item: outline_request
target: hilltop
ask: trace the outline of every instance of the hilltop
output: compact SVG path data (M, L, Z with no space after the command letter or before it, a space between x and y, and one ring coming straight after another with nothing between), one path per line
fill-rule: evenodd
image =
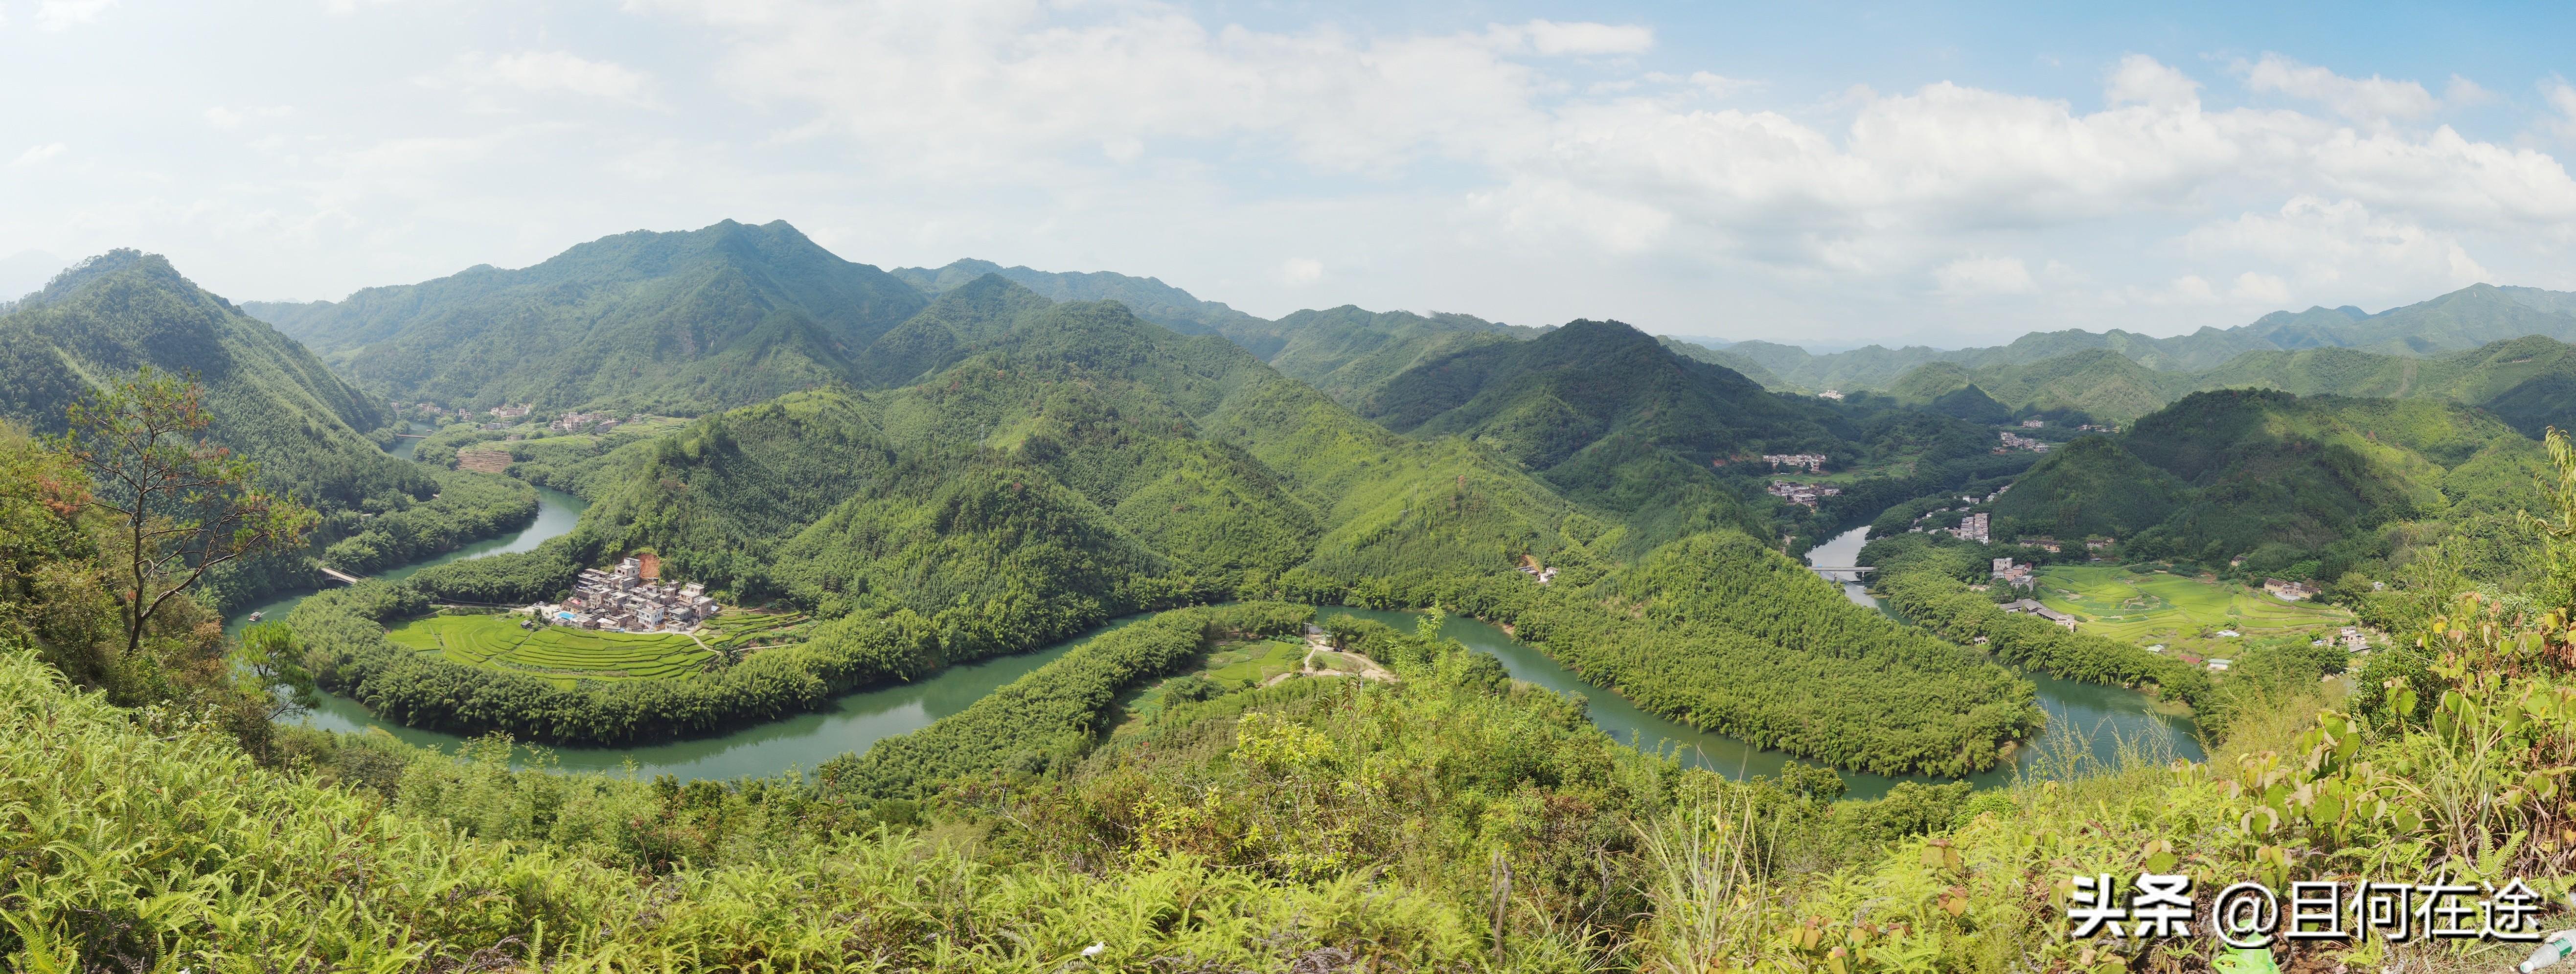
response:
M2038 463L1993 505L1997 518L2010 518L2013 532L2117 536L2126 557L2179 559L2217 566L2243 555L2255 569L2333 580L2344 566L2388 552L2379 530L2405 521L2460 522L2538 506L2540 446L2480 411L2444 402L2297 395L2264 389L2196 392L2142 419L2117 437L2083 437Z
M434 488L424 473L383 453L378 441L392 433L393 416L382 400L365 394L334 374L303 346L191 282L159 255L119 249L82 261L0 317L0 417L41 433L64 429L65 409L100 382L125 377L146 366L171 374L193 374L205 386L207 406L217 418L209 437L261 464L263 483L326 511L351 510L398 495L426 497Z
M692 414L770 399L785 392L852 380L868 346L928 302L917 289L873 267L842 260L781 221L753 227L728 220L700 230L670 233L638 231L581 244L534 266L508 271L484 265L426 283L364 289L339 302L246 305L246 309L308 344L363 386L399 401L425 400L468 409L519 402L554 408L599 405L654 412Z
M1736 525L1760 536L1772 533L1766 519L1715 474L1716 467L1770 453L1840 453L1851 457L1850 430L1831 411L1792 404L1728 369L1674 355L1653 338L1618 322L1577 321L1528 341L1478 343L1427 359L1388 379L1360 408L1389 428L1421 436L1461 435L1495 450L1577 501L1618 514L1643 527L1633 542L1646 545L1714 525Z

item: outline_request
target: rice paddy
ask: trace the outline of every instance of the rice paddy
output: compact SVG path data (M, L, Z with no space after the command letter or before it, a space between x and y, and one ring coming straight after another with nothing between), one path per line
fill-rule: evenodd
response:
M671 679L698 673L715 655L687 635L596 632L557 626L520 627L521 615L462 614L429 616L389 627L388 634L396 643L426 653L436 653L449 661L540 678L567 687L583 680L608 681Z
M2114 566L2051 566L2039 571L2037 598L2050 608L2076 615L2082 631L2140 645L2164 644L2170 653L2232 659L2245 640L2336 628L2354 623L2349 611L2309 602L2286 602L2258 588L2156 572L2138 573ZM2239 634L2234 637L2219 635L2227 630Z

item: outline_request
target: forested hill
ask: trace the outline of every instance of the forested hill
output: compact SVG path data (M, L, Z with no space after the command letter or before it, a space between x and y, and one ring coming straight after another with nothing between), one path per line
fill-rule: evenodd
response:
M82 262L0 318L0 417L43 433L63 429L66 409L97 382L128 378L144 365L173 374L195 373L205 386L206 403L216 419L209 436L260 464L264 481L324 510L354 509L367 500L397 493L425 498L434 488L424 473L385 454L371 434L387 436L392 419L385 405L338 378L302 346L182 277L163 257L119 249Z
M2083 437L2037 464L1994 504L2000 531L2043 533L2058 537L2115 536L2130 557L2184 559L2220 565L2241 554L2270 567L2312 562L2301 574L2331 579L2341 574L2333 566L2386 555L2390 541L2378 529L2407 521L2463 523L2540 507L2541 446L2480 411L2439 401L2298 396L2278 391L2228 390L2192 394L2142 419L2117 437Z
M1972 386L2004 405L2006 413L2077 415L2120 424L2154 411L2191 391L2263 387L2301 394L2333 394L2379 398L2431 398L2484 408L2534 438L2550 426L2576 427L2576 346L2535 334L2494 342L2475 349L2421 356L2389 354L2335 347L2247 352L2216 367L2196 372L2157 371L2106 350L2085 351L2025 364L1970 368L1946 361L1919 366L1890 386L1890 395L1907 404L1929 405Z
M336 303L249 305L249 310L309 344L362 385L401 400L425 399L455 408L522 402L555 408L597 404L684 415L760 401L788 392L853 378L856 360L870 344L928 303L919 290L873 267L842 260L781 221L755 227L727 221L692 232L622 234L580 245L532 267L509 271L483 266L421 284L366 289Z
M1560 527L1574 509L1510 465L1462 441L1417 442L1380 429L1217 336L1179 336L1109 301L1053 305L1021 313L1008 331L974 345L961 362L911 387L860 395L820 391L706 418L678 439L635 447L611 461L630 465L585 521L617 547L655 546L686 575L744 589L782 591L809 602L938 613L960 603L989 616L1014 597L1044 602L1060 589L1092 600L1031 611L1049 621L1085 624L1165 595L1271 591L1281 585L1338 587L1364 578L1501 571L1523 552L1549 557L1568 545Z
M1618 322L1577 321L1526 342L1486 342L1428 359L1385 381L1361 409L1389 428L1424 436L1463 435L1531 469L1572 499L1654 524L1638 540L1651 543L1721 524L1740 524L1759 536L1771 533L1715 475L1715 466L1777 453L1851 454L1852 432L1835 412L1772 395L1732 370L1674 355L1655 339Z
M2205 327L2188 335L2157 338L2114 329L2099 333L2074 330L2029 333L2003 346L1947 350L1915 346L1891 349L1876 345L1818 356L1791 345L1751 340L1708 349L1707 360L1753 362L1769 373L1766 386L1804 391L1888 389L1910 370L1931 363L1950 363L1972 370L2025 365L2082 351L2109 351L2158 372L2198 372L2213 369L2245 353L2341 347L2397 356L2432 356L2531 335L2576 341L2576 294L2479 284L2424 301L2373 314L2351 307L2274 312L2246 325L2225 329Z
M1313 386L1345 405L1356 405L1396 373L1426 359L1475 344L1527 338L1541 333L1541 329L1509 326L1462 314L1370 311L1353 306L1300 310L1272 322L1240 311L1220 302L1206 301L1158 279L1106 272L1056 273L965 258L940 268L897 268L890 273L933 295L947 295L993 275L1054 301L1116 300L1142 318L1181 333L1223 335L1285 375Z
M888 273L932 295L942 294L992 274L1054 301L1119 301L1140 317L1184 334L1259 332L1272 323L1219 302L1206 301L1152 277L1141 278L1110 272L1068 273L1038 271L1024 266L1003 267L995 263L971 258L958 260L939 268L895 268Z

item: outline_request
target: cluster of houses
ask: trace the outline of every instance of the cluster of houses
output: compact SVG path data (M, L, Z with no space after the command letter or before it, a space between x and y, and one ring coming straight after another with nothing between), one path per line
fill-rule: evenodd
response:
M2264 589L2269 593L2286 601L2297 601L2309 599L2321 594L2321 589L2312 583L2291 581L2267 577L2263 583Z
M2011 614L2030 614L2058 625L2070 631L2076 629L2077 621L2073 616L2049 608L2034 599L2025 598L2002 606L2004 611Z
M566 433L587 431L603 433L615 427L620 421L604 413L593 413L571 412L563 415L549 422L548 429L553 432Z
M1826 389L1819 393L1819 397L1832 400L1841 401L1845 399L1845 394L1837 389Z
M1960 538L1982 544L1990 544L1990 514L1980 512L1965 516L1957 527L1932 529L1931 533L1937 534L1948 533Z
M1803 453L1799 454L1764 454L1762 459L1776 468L1782 466L1805 468L1812 473L1821 473L1821 469L1827 460L1826 456L1820 454Z
M1524 554L1517 570L1534 578L1540 586L1548 584L1557 573L1558 569L1540 564L1534 556Z
M2017 449L2041 453L2047 453L2051 448L2051 444L2037 439L2021 436L2009 431L2002 431L1998 434L2002 445L1995 450L1999 453Z
M2044 421L2040 419L2027 419L2021 421L2019 425L2024 428L2036 429L2044 427Z
M2115 434L2119 432L2119 427L2115 424L2083 424L2078 427L2078 432L2095 432L2107 434Z
M2015 559L2007 557L1992 559L1991 578L2004 582L2016 588L2028 588L2036 586L2033 566L2025 564L2016 564Z
M1837 487L1787 481L1773 481L1767 489L1767 493L1793 503L1815 508L1823 497L1838 496L1843 490Z
M497 419L518 419L526 417L532 410L531 404L497 406L488 410L488 414Z
M692 632L699 623L718 614L722 607L704 593L703 583L676 585L649 577L643 558L624 558L614 570L584 569L577 578L572 595L559 605L539 603L525 609L543 623L590 629L633 632Z

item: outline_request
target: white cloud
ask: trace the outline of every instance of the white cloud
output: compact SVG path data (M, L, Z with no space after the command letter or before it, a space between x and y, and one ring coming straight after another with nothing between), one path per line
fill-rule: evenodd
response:
M1582 22L1564 23L1536 19L1520 25L1491 27L1488 34L1506 49L1525 49L1543 56L1630 54L1642 53L1652 48L1654 43L1653 31L1646 27Z
M2428 115L2439 107L2439 102L2420 82L2387 80L2376 75L2366 79L2348 78L2321 67L2304 64L2269 52L2257 62L2236 61L2234 69L2245 76L2249 90L2282 94L2323 104L2345 118L2365 122L2412 119ZM2468 93L2479 91L2474 84L2454 75L2454 90L2465 84Z
M2499 100L2497 95L2474 81L2454 73L2445 89L2444 101L2454 107L2470 107L2488 104Z
M1324 277L1324 266L1320 261L1312 258L1298 257L1288 259L1279 266L1275 276L1281 283L1291 286L1302 286L1314 284Z
M2544 120L2543 127L2560 138L2576 142L2576 86L2572 86L2562 78L2553 77L2542 82L2539 87L2546 103L2557 113L2556 117Z
M2289 274L2289 280L2273 279L2279 286L2255 289L2271 304L2285 303L2271 293L2287 294L2290 280L2305 292L2346 294L2392 301L2412 300L2492 278L2455 235L2433 231L2414 223L2378 215L2357 200L2328 200L2303 194L2272 213L2252 213L2198 227L2182 238L2187 253L2196 259L2255 260Z
M1939 267L1934 273L1938 293L1951 296L1968 296L2033 293L2039 289L2026 263L2017 257L1973 257L1955 260Z
M30 147L15 158L12 165L18 167L27 167L37 165L62 154L66 149L65 143L53 142Z
M117 5L118 0L43 0L37 6L34 21L39 28L50 31L60 31L75 26L94 22L107 10Z
M203 116L210 126L220 129L237 129L250 120L281 118L293 113L291 106L255 106L236 109L223 106L213 106L204 111Z
M588 59L563 51L529 51L507 54L462 56L444 72L420 80L433 87L452 87L475 91L507 89L536 94L567 94L634 102L640 101L650 81L644 74L610 61Z

